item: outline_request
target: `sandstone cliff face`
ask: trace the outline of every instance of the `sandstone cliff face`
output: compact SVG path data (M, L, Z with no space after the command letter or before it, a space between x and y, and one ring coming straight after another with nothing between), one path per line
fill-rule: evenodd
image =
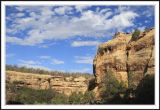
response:
M7 71L6 74L6 81L10 83L17 82L18 82L18 86L26 86L30 88L37 89L46 89L51 88L57 91L57 92L64 93L66 95L70 95L74 92L79 93L79 92L84 93L86 92L88 87L87 86L87 79L84 77L71 77L73 76L67 77L59 76L43 75L30 73L26 73L11 71Z
M94 75L95 73L97 83L100 83L103 76L107 71L112 70L115 74L115 75L119 81L122 81L127 82L127 78L126 63L127 58L126 53L126 47L131 38L131 36L130 34L118 33L114 36L116 36L114 39L109 41L105 43L100 45L96 56L93 63L94 63Z
M154 74L154 66L155 68L154 59L154 35L154 31L156 30L152 29L146 32L141 33L138 40L134 41L130 41L128 45L127 46L128 59L127 60L128 75L129 85L130 86L136 87L138 85L140 80L147 74Z
M135 88L143 77L147 74L154 74L154 29L150 29L150 30L140 33L140 35L137 40L131 40L132 34L124 33L116 33L113 39L107 42L100 45L97 54L94 59L93 64L93 71L95 76L96 82L97 87L95 89L97 96L97 98L102 84L102 80L106 72L112 71L114 75L119 82L125 82L123 83L127 86L125 87L131 87Z

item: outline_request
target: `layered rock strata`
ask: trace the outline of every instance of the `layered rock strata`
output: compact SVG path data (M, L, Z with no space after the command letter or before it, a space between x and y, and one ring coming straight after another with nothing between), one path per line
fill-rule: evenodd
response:
M112 73L116 78L119 82L123 82L124 83L126 87L131 87L136 88L142 78L147 74L154 74L154 66L155 68L154 59L154 35L155 31L153 28L151 29L140 33L136 40L132 40L132 34L126 33L121 33L119 32L114 35L113 39L109 41L99 45L99 47L96 55L93 62L93 71L95 76L96 86L95 90L98 98L100 88L101 90L102 80L106 72L108 72L112 71Z
M60 93L64 93L66 95L70 95L74 92L79 93L84 93L86 92L88 87L87 83L87 79L86 78L81 76L79 77L74 77L70 76L68 77L60 76L44 75L40 74L26 73L11 71L6 71L6 82L11 83L15 83L15 81L18 86L26 86L30 88L37 89L47 89L51 88Z

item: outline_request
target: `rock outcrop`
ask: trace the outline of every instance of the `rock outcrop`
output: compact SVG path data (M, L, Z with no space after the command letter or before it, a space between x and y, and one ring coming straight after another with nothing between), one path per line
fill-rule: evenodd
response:
M101 88L102 82L102 80L106 72L112 71L117 80L124 83L126 87L131 87L136 88L142 78L147 74L154 74L154 35L155 31L153 28L151 29L140 33L139 37L135 40L132 39L132 34L126 33L116 33L112 40L111 40L100 45L97 54L94 59L93 64L93 70L95 77L96 83L96 87L95 89L97 97L99 96L99 92Z
M70 95L74 92L79 93L79 92L84 93L87 91L88 87L87 82L87 78L81 76L77 77L73 77L71 76L67 77L61 76L43 75L41 74L25 73L13 71L6 71L6 82L9 83L15 83L19 86L26 86L30 88L37 89L47 89L51 88L58 92L63 93L66 95Z

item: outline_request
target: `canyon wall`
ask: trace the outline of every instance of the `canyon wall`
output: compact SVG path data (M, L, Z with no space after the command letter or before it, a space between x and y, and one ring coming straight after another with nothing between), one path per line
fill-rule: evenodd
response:
M88 85L88 79L84 77L81 76L77 77L69 76L69 77L48 75L41 74L25 73L13 71L6 71L6 82L9 83L16 83L16 85L20 87L21 86L26 86L30 88L37 89L47 89L51 88L60 93L64 93L66 95L70 95L74 92L79 93L79 92L84 93L87 91Z
M143 77L147 74L154 74L154 66L155 68L154 59L154 35L155 31L152 27L152 29L150 29L140 33L140 34L137 38L133 40L132 38L132 34L126 33L121 33L119 32L114 35L113 39L109 41L99 45L99 47L96 55L93 62L93 70L95 77L95 79L96 87L94 91L96 92L96 97L99 97L100 91L102 87L102 80L104 77L105 73L113 71L112 72L112 73L119 82L123 82L127 89L129 87L135 89Z
M47 89L51 88L57 91L58 92L63 93L67 95L71 95L73 92L80 93L84 93L89 90L93 90L96 94L96 98L100 97L100 92L103 85L103 79L106 73L112 73L118 81L123 83L126 88L131 88L135 89L138 85L141 80L145 75L150 74L154 75L154 69L155 65L154 62L155 54L154 56L155 48L154 39L155 29L153 28L151 29L150 29L140 33L140 34L136 39L132 39L132 34L130 33L121 33L119 32L114 35L112 40L106 42L102 44L100 44L96 55L93 62L93 71L95 78L91 80L88 78L81 76L76 77L70 76L66 76L48 75L40 74L26 73L11 71L6 71L6 82L9 83L13 83L17 82L18 86L25 86L36 89Z

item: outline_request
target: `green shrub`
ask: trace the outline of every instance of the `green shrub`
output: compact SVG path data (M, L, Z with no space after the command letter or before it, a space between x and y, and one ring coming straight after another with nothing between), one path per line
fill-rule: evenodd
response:
M146 75L140 82L135 90L134 88L133 90L133 87L128 88L128 89L123 92L120 92L114 95L112 98L106 100L108 101L105 103L110 104L154 104L154 96L155 98L154 91L154 75ZM120 94L123 94L123 97L120 96Z
M10 101L6 103L11 103L11 101L13 105L14 103L12 102L17 102L25 104L47 104L51 103L51 99L57 95L55 94L59 94L58 93L51 89L41 90L32 89L24 86L25 87L17 87L17 82L13 83L15 82L8 84L7 83L6 92L7 93L11 93L15 95L12 96L12 100L8 99L10 100L7 99L7 101Z
M24 86L24 87L17 88L17 83L19 82L15 81L17 82L11 83L12 84L7 83L6 92L7 96L11 96L9 97L7 97L6 102L7 100L7 104L89 104L94 103L94 95L92 91L88 92L84 93L86 94L78 93L73 93L69 96L64 95L66 94L59 93L55 91L52 89L38 90L30 88ZM12 93L11 95L8 93Z
M57 93L51 100L51 104L69 104L68 100L68 96L66 96L63 94Z
M94 93L91 91L87 92L89 91L85 92L84 94L80 93L72 93L69 97L69 101L68 99L69 103L70 104L93 104L95 102Z
M119 81L114 77L116 76L114 76L112 71L108 71L105 75L103 79L103 83L102 87L101 92L102 103L107 103L110 99L114 97L115 94L116 96L116 94L125 90L125 85L123 83L119 83Z
M81 101L81 104L94 104L95 100L95 96L94 98L95 94L92 92L94 91L87 91L87 93L86 91L84 95L83 93L83 97Z
M136 29L132 34L132 39L130 40L137 40L140 34L140 30Z
M16 100L18 100L23 103L28 104L46 104L44 103L48 104L51 103L51 99L55 96L56 92L55 94L54 91L50 89L44 90L36 90L28 88L24 87L26 88L21 88L18 92Z
M69 97L69 104L80 104L83 97L83 94L81 93L72 93Z

